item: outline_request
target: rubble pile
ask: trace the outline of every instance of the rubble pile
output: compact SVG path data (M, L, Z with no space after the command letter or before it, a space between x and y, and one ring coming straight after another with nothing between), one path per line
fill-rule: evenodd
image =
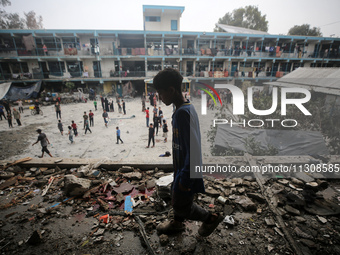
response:
M225 219L208 239L197 236L197 230L201 223L190 221L186 222L186 230L179 236L156 235L156 225L172 216L170 190L172 175L156 168L144 171L127 166L111 171L90 164L82 167L68 169L36 167L24 168L17 165L11 166L0 172L0 224L1 228L0 245L2 254L43 254L47 253L58 254L112 254L216 254L296 254L294 246L303 254L340 254L340 205L340 183L336 180L327 181L307 176L297 176L293 178L268 179L264 185L264 192L255 176L244 176L240 178L215 178L211 176L204 176L206 194L197 194L196 203L213 212L223 213ZM290 243L288 234L292 237L294 243Z

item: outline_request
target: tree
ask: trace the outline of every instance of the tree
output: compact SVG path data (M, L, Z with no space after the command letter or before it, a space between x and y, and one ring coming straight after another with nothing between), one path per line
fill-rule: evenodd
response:
M289 35L297 35L312 36L316 36L321 37L322 35L322 34L319 27L316 27L310 28L310 25L308 24L304 24L299 26L297 25L289 29L288 34Z
M232 13L229 12L225 14L222 18L219 18L218 23L220 24L224 24L232 26L242 27L267 32L268 30L268 22L266 19L266 15L262 15L257 6L253 6L249 5L249 6L239 8L232 11ZM223 32L223 30L216 25L214 31L215 32Z
M43 22L42 16L40 16L36 17L36 13L33 11L27 12L29 13L24 13L25 17L23 18L17 13L8 13L2 8L0 8L0 29L39 29L43 28L43 25L42 20ZM0 6L4 7L9 6L11 5L11 1L9 0L0 0Z
M30 12L24 14L26 18L25 24L26 22L26 27L29 29L39 29L43 28L42 19L43 21L42 16L40 16L36 17L36 13L34 11L30 11Z

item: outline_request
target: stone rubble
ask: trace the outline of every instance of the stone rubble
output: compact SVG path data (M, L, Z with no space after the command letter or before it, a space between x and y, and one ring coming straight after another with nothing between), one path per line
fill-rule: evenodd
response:
M0 244L6 254L27 254L47 252L58 244L60 251L67 253L94 251L99 250L103 254L118 250L124 248L127 253L146 254L145 242L139 234L143 230L148 236L148 241L157 254L163 253L178 254L217 254L239 254L234 251L247 251L253 254L295 254L286 240L286 233L276 218L281 216L286 228L303 254L340 254L340 236L339 203L340 189L333 188L332 198L325 199L323 195L330 186L340 187L338 180L324 180L298 175L292 178L270 178L266 180L264 188L271 191L271 198L262 193L259 185L254 177L250 176L217 179L211 176L204 176L206 194L197 194L195 201L201 206L213 212L221 212L225 219L212 234L213 238L205 239L197 236L197 230L201 223L190 221L186 222L186 230L182 233L183 237L179 242L176 236L156 235L156 226L173 215L171 208L170 186L173 176L160 169L150 169L145 172L126 165L112 172L92 165L69 169L33 167L26 169L19 166L10 167L0 173L0 220L1 232ZM132 215L124 213L124 202L127 195L132 196L134 205ZM268 208L267 200L276 207L277 215ZM142 227L136 220L134 215L138 215L142 222ZM42 196L43 189L47 195Z

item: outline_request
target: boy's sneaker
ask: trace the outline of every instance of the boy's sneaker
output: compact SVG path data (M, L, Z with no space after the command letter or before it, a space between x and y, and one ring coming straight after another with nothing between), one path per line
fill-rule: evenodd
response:
M180 232L184 230L185 228L183 223L181 222L177 222L173 220L169 221L166 221L162 223L159 224L156 228L158 234L171 234Z
M219 223L223 221L224 217L222 215L218 214L216 215L212 215L213 219L210 223L203 222L201 226L198 231L199 235L203 237L206 237L210 235L216 228L219 224Z

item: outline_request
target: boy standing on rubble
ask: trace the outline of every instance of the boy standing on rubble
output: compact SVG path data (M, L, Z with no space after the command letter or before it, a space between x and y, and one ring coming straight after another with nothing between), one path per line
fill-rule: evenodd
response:
M185 227L183 223L185 219L199 221L203 222L198 232L201 236L205 237L210 235L223 219L221 215L213 213L213 214L197 205L193 201L195 193L205 193L203 178L201 173L195 173L195 166L202 165L201 144L201 140L198 116L195 109L188 99L186 102L181 92L183 76L175 69L167 68L160 72L154 77L153 82L154 86L159 94L162 101L168 106L172 104L176 105L176 110L173 114L172 118L173 134L173 151L174 173L174 180L172 184L172 204L174 211L174 219L160 224L156 227L159 234L165 233L166 234L183 231Z

